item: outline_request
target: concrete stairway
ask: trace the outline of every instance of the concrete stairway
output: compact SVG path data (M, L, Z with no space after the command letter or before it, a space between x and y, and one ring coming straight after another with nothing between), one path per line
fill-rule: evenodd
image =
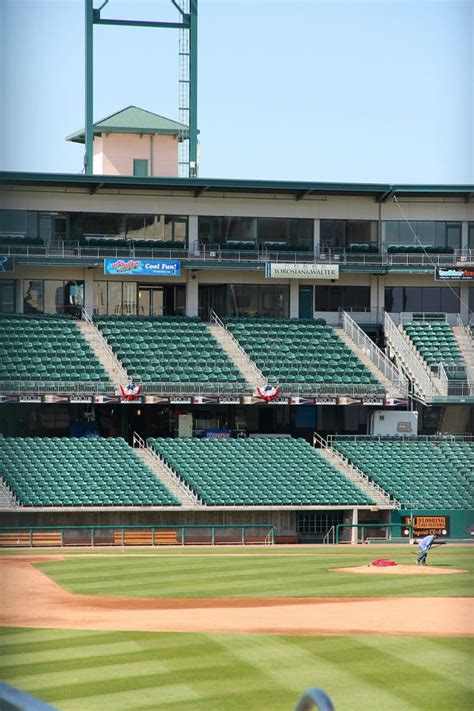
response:
M351 463L341 454L335 450L329 447L323 447L317 450L321 455L337 469L343 473L345 477L351 481L370 498L374 501L376 506L385 508L389 507L393 509L399 507L398 502L390 497L390 495L379 486L373 482L369 480L367 476Z
M161 482L181 503L182 508L191 509L202 508L203 505L198 498L174 473L154 451L146 447L137 447L133 450L153 472Z
M249 386L255 391L257 387L263 387L266 383L265 377L237 342L227 329L217 324L207 324L207 328L213 336L219 343L233 363L244 376Z
M406 397L406 393L403 393L402 390L398 389L370 359L365 353L363 348L358 346L346 332L340 327L333 327L337 334L359 359L372 374L382 385L384 390L390 398L402 398Z
M457 343L460 349L468 370L470 373L474 373L474 339L465 328L458 326L453 326L452 330Z
M120 385L126 385L131 379L113 352L111 348L97 327L88 321L80 320L77 324L86 340L87 340L93 351L107 373L117 392Z
M0 509L14 509L18 507L18 506L13 495L5 484L2 478L0 476Z

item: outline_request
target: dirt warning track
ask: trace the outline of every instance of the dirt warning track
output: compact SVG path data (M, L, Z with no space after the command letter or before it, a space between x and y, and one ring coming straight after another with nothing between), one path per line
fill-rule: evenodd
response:
M81 595L69 593L30 564L52 559L47 556L12 557L1 559L0 592L0 625L47 628L73 628L127 631L218 632L234 633L315 634L347 635L353 634L430 635L474 635L474 598L411 597L355 598L272 598L258 599L242 598L212 599L150 599Z

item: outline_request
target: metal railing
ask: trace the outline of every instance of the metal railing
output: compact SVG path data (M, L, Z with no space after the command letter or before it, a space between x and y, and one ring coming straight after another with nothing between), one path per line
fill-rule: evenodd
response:
M126 377L126 382L132 382L132 378L127 373L111 346L95 323L90 315L84 307L82 307L81 315L83 320L93 329L94 335L107 353L120 373L124 373Z
M186 383L172 382L142 382L141 394L175 396L208 395L228 395L230 396L251 395L252 391L249 387L247 392L245 383L201 382Z
M325 250L318 253L312 251L276 251L255 248L247 250L235 249L224 249L219 245L192 245L188 247L183 243L183 248L161 247L155 244L149 247L143 246L114 246L112 239L110 245L99 245L95 246L75 240L68 241L60 240L41 245L35 244L2 244L2 251L5 256L60 258L95 259L113 258L118 259L140 258L177 259L185 261L236 262L257 262L320 263L353 264L365 266L422 266L427 267L460 265L467 266L474 264L474 250L456 250L451 254L403 253L398 254L381 251L374 253L361 253L346 251ZM16 238L12 234L12 242Z
M81 381L78 376L78 381L43 381L39 379L29 380L4 380L0 381L0 392L7 394L25 394L38 397L43 394L57 394L85 396L97 394L115 393L115 388L112 383L99 381Z
M325 691L319 688L311 688L306 691L299 700L294 711L310 711L314 708L319 709L319 711L335 711L335 708L330 698Z
M333 525L326 533L323 538L323 544L327 545L334 544L335 544L335 526Z
M179 475L172 469L168 463L160 454L150 447L148 445L144 439L137 433L133 431L132 444L133 448L139 449L144 451L160 466L164 468L178 490L182 489L185 495L189 496L195 504L201 506L206 505L199 497Z
M357 346L362 349L373 365L391 382L393 386L405 396L407 396L409 383L406 377L387 357L350 316L347 312L342 311L342 325L343 329Z
M333 435L328 435L327 440L330 447L334 441L352 442L363 441L373 442L378 441L383 442L388 441L405 442L408 444L415 442L437 443L444 442L474 442L474 435L456 434L417 435L396 434L386 435L346 435L337 434Z
M402 334L393 321L390 315L386 312L384 324L385 334L390 347L395 351L398 358L404 365L414 382L415 388L423 398L432 398L438 394L429 372L414 348Z
M257 366L251 359L246 351L244 350L239 342L231 332L227 328L225 324L215 312L212 308L210 311L210 318L213 323L224 330L226 334L231 340L234 346L236 347L243 362L253 373L256 381L260 381L263 385L266 381L266 378Z
M332 446L332 441L329 435L326 441L319 433L313 432L313 447L324 449L330 452L341 464L354 472L356 476L361 478L369 488L375 489L378 495L387 501L388 505L400 508L400 502L393 497L378 484L346 457Z

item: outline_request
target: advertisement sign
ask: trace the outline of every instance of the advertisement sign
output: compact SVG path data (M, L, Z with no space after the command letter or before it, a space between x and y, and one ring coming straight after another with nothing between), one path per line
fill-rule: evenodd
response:
M0 256L0 272L10 272L14 271L14 260L12 257L6 256Z
M228 429L208 429L203 431L203 437L206 438L229 439L232 434L232 430Z
M436 267L435 276L435 280L446 281L474 281L474 267L450 267L448 268Z
M158 276L180 276L180 260L158 259L120 259L106 258L104 261L104 274L123 275Z
M415 515L412 519L409 516L405 517L405 525L412 523L414 537L423 537L431 534L439 536L444 536L449 535L450 525L450 517L442 515L440 516L419 516Z
M22 403L40 403L42 402L41 395L35 395L37 394L33 395L20 395L19 398L19 402Z
M330 280L339 279L339 265L304 263L280 263L266 263L265 268L265 274L266 278L286 278L322 280Z

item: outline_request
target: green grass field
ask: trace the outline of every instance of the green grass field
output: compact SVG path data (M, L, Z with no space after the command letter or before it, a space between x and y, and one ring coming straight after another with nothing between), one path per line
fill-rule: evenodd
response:
M338 711L470 711L474 706L474 677L472 673L473 638L462 637L237 635L2 628L0 632L0 678L66 711L151 711L155 709L177 711L291 711L302 692L312 686L322 686L331 696ZM469 569L470 574L426 577L406 576L396 577L343 575L330 573L328 568L364 564L377 557L389 557L402 564L415 562L410 548L377 546L353 548L296 547L292 548L171 549L98 551L87 556L71 551L69 558L36 565L59 584L76 593L156 597L295 596L472 595L473 556L469 547L451 546L431 552L430 564ZM69 551L56 551L61 557Z
M233 597L382 596L386 595L441 596L470 596L474 587L474 557L470 547L442 547L431 552L428 562L432 565L470 570L470 574L455 574L447 576L365 576L331 573L329 568L365 565L375 558L387 557L401 564L415 564L414 547L375 546L352 548L329 548L323 547L288 549L269 548L199 549L160 549L149 554L105 555L100 559L100 566L93 557L71 557L65 560L37 564L37 567L69 591L84 594L182 598Z
M6 680L65 711L143 711L152 709L207 711L291 711L302 691L312 686L321 686L330 694L338 711L438 711L468 711L472 708L474 680L470 671L472 643L466 638L358 637L302 637L251 635L210 635L98 632L89 631L4 629L1 639L2 647L1 676Z

